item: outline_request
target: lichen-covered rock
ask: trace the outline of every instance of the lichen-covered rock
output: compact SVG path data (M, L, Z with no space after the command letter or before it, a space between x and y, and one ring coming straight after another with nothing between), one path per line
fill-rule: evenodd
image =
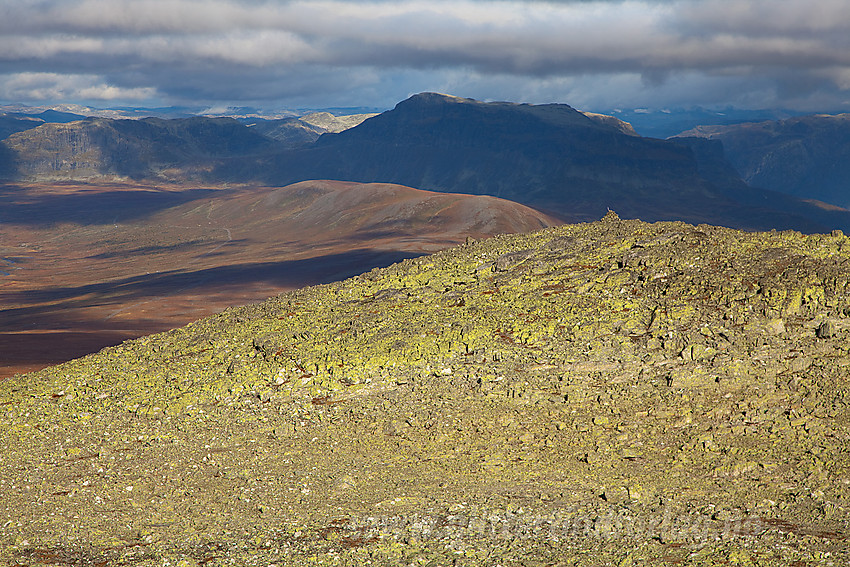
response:
M841 565L849 562L850 472L848 297L850 249L843 234L804 236L792 232L746 233L711 226L625 221L610 213L600 222L492 238L378 270L341 282L287 293L257 305L236 308L163 334L138 339L44 371L0 382L0 513L0 559L11 564L274 564L279 565L520 564Z

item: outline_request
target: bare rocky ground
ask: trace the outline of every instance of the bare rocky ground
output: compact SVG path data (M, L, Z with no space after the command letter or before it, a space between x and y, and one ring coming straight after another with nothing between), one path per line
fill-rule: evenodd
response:
M0 560L9 565L581 565L736 565L839 566L849 564L850 454L850 377L850 240L841 234L806 236L793 232L748 233L702 225L622 221L611 213L601 221L473 242L339 282L282 294L263 303L232 309L166 333L140 338L47 370L0 381Z

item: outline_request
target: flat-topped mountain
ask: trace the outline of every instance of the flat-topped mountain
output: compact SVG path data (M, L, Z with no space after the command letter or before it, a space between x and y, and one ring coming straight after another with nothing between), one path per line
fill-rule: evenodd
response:
M721 152L695 151L693 144L638 137L615 118L584 114L564 104L535 105L506 103L487 103L426 92L399 103L396 107L339 134L324 134L313 146L276 155L272 158L242 162L235 178L256 174L267 182L283 184L311 178L341 179L365 182L393 182L428 190L492 195L548 210L574 220L597 218L613 207L625 216L647 220L680 219L750 228L794 228L807 231L821 231L831 226L850 227L850 217L844 212L824 220L819 209L793 199L784 201L765 191L749 189L738 177L712 175L727 166Z
M255 305L232 309L167 333L141 338L38 373L0 381L0 462L0 514L13 520L0 524L0 561L9 564L68 564L451 565L753 565L845 565L850 563L850 398L850 301L850 239L839 233L806 237L794 232L749 233L703 225L621 221L612 212L601 221L483 240L379 269L344 281L290 292Z
M701 126L680 135L702 137L722 142L726 156L747 183L753 186L766 188L792 195L801 199L817 199L845 208L850 208L850 114L834 115L813 115L780 120L724 126Z
M641 199L641 191L652 192L671 188L671 183L689 184L696 195L706 183L700 179L690 152L674 144L627 135L619 128L596 120L566 105L525 105L509 103L488 103L425 92L400 103L395 108L340 134L322 136L313 148L280 156L270 174L285 182L295 177L310 177L321 171L316 177L396 182L428 190L485 194L547 206L562 213L582 214L582 202L598 208L606 195L626 198L619 208L634 208ZM644 174L649 168L654 170L650 176Z

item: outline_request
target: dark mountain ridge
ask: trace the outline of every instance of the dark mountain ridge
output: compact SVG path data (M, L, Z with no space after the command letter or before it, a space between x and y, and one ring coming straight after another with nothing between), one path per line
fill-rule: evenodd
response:
M282 183L287 177L310 175L317 169L323 169L321 177L385 178L416 180L415 186L430 190L485 194L517 200L559 205L562 195L553 194L553 176L573 190L590 194L613 184L639 189L649 185L644 176L637 175L638 148L654 152L653 162L671 178L687 177L693 164L688 151L664 142L628 136L618 129L593 119L566 105L531 105L507 103L484 103L426 92L402 102L393 109L339 134L322 136L312 148L281 157L271 175L279 176Z

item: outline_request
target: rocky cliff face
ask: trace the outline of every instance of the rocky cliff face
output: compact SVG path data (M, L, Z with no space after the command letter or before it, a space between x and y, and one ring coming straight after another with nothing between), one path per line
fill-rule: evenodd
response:
M198 118L169 120L151 118L140 120L118 120L93 118L65 124L49 123L11 136L3 143L16 157L18 176L35 180L58 179L82 179L109 175L128 178L189 177L210 169L214 160L261 153L273 145L271 140L253 132L231 119Z
M170 332L136 340L42 372L0 381L0 458L11 466L0 467L0 511L14 521L0 525L0 556L6 563L226 563L380 565L416 564L695 565L841 565L850 562L850 461L849 334L850 240L841 233L805 237L793 232L747 233L704 225L621 221L612 212L600 221L475 242L339 282L283 294L264 303L233 309Z
M783 120L725 126L701 126L682 135L704 137L722 142L728 159L749 184L793 195L802 199L816 199L850 209L850 114L834 115L814 115Z

